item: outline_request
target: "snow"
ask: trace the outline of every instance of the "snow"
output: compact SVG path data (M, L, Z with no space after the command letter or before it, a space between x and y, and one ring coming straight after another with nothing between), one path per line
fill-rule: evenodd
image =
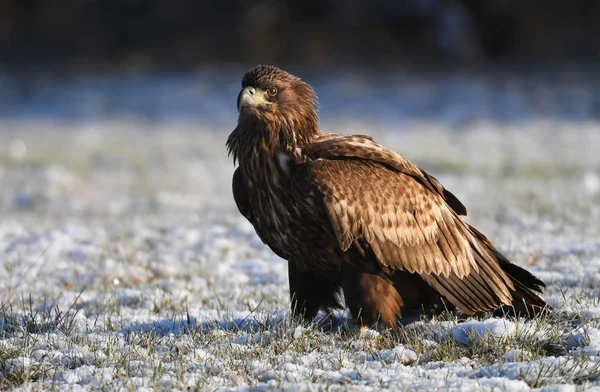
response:
M346 312L327 317L322 313L312 326L302 326L288 316L287 264L263 245L233 205L230 184L233 167L223 145L235 122L235 95L207 89L218 101L208 121L198 117L177 119L158 112L161 121L144 121L136 117L78 118L56 121L43 116L5 117L0 125L0 231L0 384L3 388L77 390L102 389L295 390L521 390L568 391L600 386L600 309L598 290L600 283L600 124L567 104L563 118L542 118L531 112L530 97L520 87L490 94L488 79L479 75L474 82L458 76L444 81L436 108L432 101L439 95L423 77L411 82L401 75L395 80L407 87L401 94L385 87L362 96L350 76L337 78L321 95L325 131L369 134L423 166L464 202L470 212L466 219L484 232L510 259L544 279L548 285L544 297L557 311L548 319L530 321L495 318L418 321L404 328L398 336L384 330L355 330ZM564 91L580 94L581 90L558 87L548 93L547 107L557 107ZM345 112L382 114L385 119L374 123L371 117L343 116ZM346 106L336 106L335 87L347 94ZM34 93L32 106L16 110L23 114L42 104ZM403 116L394 116L389 102L400 104ZM496 121L506 111L516 121ZM88 100L74 109L94 110ZM165 84L175 91L180 81ZM63 111L67 97L56 104ZM133 106L130 95L121 101ZM191 86L183 94L197 94Z

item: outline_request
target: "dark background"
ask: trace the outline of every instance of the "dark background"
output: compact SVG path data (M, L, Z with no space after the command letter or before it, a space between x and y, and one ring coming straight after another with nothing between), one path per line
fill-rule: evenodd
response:
M385 65L411 64L460 65L486 64L497 62L579 61L597 60L600 55L600 2L592 0L557 1L481 0L446 1L442 0L307 0L301 1L187 0L0 0L0 64L5 67L29 67L71 64L84 69L123 67L157 68L164 67L191 67L208 64L270 63L321 66L343 63Z
M433 121L462 128L465 124L482 119L506 122L521 122L539 118L572 121L600 119L600 1L586 0L561 1L473 0L303 0L256 0L0 0L0 118L94 121L126 117L151 121L187 120L230 130L235 120L235 100L243 72L259 63L281 66L312 84L320 97L322 121L355 118L365 121Z

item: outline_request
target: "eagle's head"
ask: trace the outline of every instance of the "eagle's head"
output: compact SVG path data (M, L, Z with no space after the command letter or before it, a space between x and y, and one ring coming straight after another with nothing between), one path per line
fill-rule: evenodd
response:
M278 128L278 132L295 132L298 138L302 138L302 133L316 131L318 122L317 111L317 101L316 96L311 86L285 71L273 66L259 65L249 70L242 79L242 89L238 95L237 106L239 114L238 123L268 126Z
M320 132L318 128L317 103L316 96L311 86L287 72L273 66L259 65L249 70L242 79L242 89L238 96L237 105L239 115L237 127L230 135L227 141L228 152L233 155L234 161L246 162L264 154L275 156L281 151L291 154L298 147L302 147L312 142Z

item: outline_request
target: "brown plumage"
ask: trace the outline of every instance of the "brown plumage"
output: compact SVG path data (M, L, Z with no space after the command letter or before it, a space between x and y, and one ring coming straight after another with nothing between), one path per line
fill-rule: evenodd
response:
M434 178L397 153L377 143L368 136L325 133L318 128L316 96L310 86L287 72L271 66L258 66L246 72L238 100L239 120L227 143L229 152L239 165L233 176L233 192L238 209L253 224L259 237L279 256L288 260L290 290L293 313L311 320L320 309L329 310L342 307L338 295L342 289L346 304L359 324L370 325L379 322L395 329L398 319L455 308L470 316L504 307L518 314L532 315L547 306L535 292L541 292L544 283L525 270L511 263L499 253L485 236L458 217L467 211L460 201Z

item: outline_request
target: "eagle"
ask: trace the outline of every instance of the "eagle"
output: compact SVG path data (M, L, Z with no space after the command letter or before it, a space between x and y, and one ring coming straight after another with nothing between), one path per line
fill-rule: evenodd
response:
M280 257L288 261L289 284L292 315L310 322L320 310L328 312L347 306L358 326L369 327L379 324L395 329L406 320L451 309L468 316L506 309L516 315L531 316L545 309L546 303L538 295L546 285L539 279L503 256L483 234L460 218L467 213L465 206L433 177L401 155L378 143L368 136L327 133L319 129L317 97L311 86L292 74L273 66L259 65L249 70L243 77L237 101L238 123L225 144L236 165L232 183L234 200L241 214L252 224L261 240Z

